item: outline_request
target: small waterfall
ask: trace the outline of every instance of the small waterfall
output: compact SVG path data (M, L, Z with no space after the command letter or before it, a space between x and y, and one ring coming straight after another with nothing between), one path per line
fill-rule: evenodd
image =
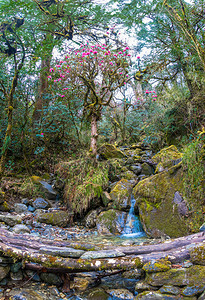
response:
M129 238L133 237L138 238L136 237L141 237L145 236L145 232L144 231L141 223L138 216L135 215L134 210L135 203L136 201L133 195L131 197L131 206L129 211L124 229L122 233L122 237L126 237Z

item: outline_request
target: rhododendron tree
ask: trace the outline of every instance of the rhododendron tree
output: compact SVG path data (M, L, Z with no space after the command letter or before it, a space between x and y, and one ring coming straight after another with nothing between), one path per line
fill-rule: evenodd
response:
M129 79L128 71L130 58L129 48L125 47L121 49L113 49L105 44L101 45L90 45L88 42L86 45L82 45L77 49L70 51L63 60L59 61L54 67L50 69L49 79L57 85L60 97L65 98L67 92L70 88L75 89L81 92L83 104L84 113L91 123L91 142L90 149L95 157L97 153L97 141L98 135L97 126L97 122L100 118L102 113L102 107L110 105L114 93L118 89L126 84Z

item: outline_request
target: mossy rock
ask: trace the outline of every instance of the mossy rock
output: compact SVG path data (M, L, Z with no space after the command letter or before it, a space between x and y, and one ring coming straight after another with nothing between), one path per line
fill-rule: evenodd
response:
M189 218L185 218L181 213L180 208L180 204L175 203L176 192L181 195L183 194L183 172L181 167L175 166L168 170L140 181L133 190L133 193L136 200L136 205L139 209L141 221L145 230L148 235L154 238L158 238L163 236L176 237L187 235L189 232Z
M132 188L132 184L126 179L122 179L114 186L115 187L111 190L110 195L113 201L113 206L117 209L121 210L126 209L130 207L130 203Z
M172 269L169 270L165 272L150 273L146 273L146 275L145 282L153 286L171 285L176 286L194 285L198 285L200 281L200 285L205 285L205 266L200 266L196 265L198 266L191 266L190 268Z
M171 269L171 262L167 259L157 259L159 260L154 260L149 262L145 264L144 265L142 269L146 272L149 273L159 272L163 272L167 271Z
M169 168L178 163L181 161L183 154L179 152L176 146L172 145L168 147L163 149L158 153L154 156L152 158L153 162L157 164L156 173L160 172L168 168Z
M98 150L98 152L104 159L117 158L122 158L126 157L124 153L115 147L114 145L110 144L106 144L102 145Z
M191 250L190 253L191 260L194 264L201 265L205 266L205 246L204 244L199 246L198 246Z
M52 211L54 212L42 213L38 214L37 217L37 221L40 222L47 224L52 224L50 225L56 226L65 227L71 223L72 219L72 213L69 213L65 211Z
M0 187L0 204L4 203L5 199L5 191L4 193Z
M4 202L0 204L0 211L4 212L8 212L12 209L11 205L9 205L5 200Z
M116 234L121 234L124 228L126 221L127 217L127 213L112 209L109 210L104 212L102 212L100 213L97 218L96 222L98 233L101 234L109 235Z
M36 176L35 175L31 176L31 181L34 183L40 183L41 180L42 182L42 178L40 176Z
M137 180L137 176L131 171L127 171L122 173L121 174L122 179L125 179L131 181L129 180L133 181L136 181Z

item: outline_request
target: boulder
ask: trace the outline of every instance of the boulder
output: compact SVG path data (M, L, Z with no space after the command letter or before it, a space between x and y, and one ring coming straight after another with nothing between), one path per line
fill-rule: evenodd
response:
M182 157L182 153L180 153L176 147L177 146L172 145L168 147L163 149L158 153L154 156L153 155L152 160L156 165L157 163L156 173L161 172L168 168L172 167L172 166L177 164L181 161Z
M90 285L91 279L89 278L84 278L78 277L74 277L74 280L70 282L70 288L75 290L76 291L80 292L81 290L81 292L87 290L89 283Z
M8 225L12 227L13 226L17 224L20 224L22 221L22 219L18 216L13 215L8 213L9 214L0 214L0 222L3 222Z
M46 181L40 180L42 181L39 181L41 185L41 189L44 193L45 191L46 198L49 200L55 200L57 196L57 192L53 190L53 189L52 185L48 184Z
M46 247L41 247L39 250L40 253L43 253L54 256L67 257L79 258L80 256L84 254L85 251L77 249L75 249L67 247L62 247L48 246Z
M169 260L165 259L160 259L156 260L153 260L145 264L144 265L142 269L146 272L149 273L160 272L169 271L167 270L171 269L171 262Z
M101 211L102 210L100 207L99 209L93 210L92 210L86 215L84 219L85 227L90 228L94 228L96 225L96 220L98 215Z
M132 172L134 172L135 175L139 175L141 173L142 169L142 168L141 164L137 163L139 164L131 165L130 168Z
M110 195L113 201L113 207L119 210L122 210L130 208L130 203L132 188L132 183L131 183L126 179L121 179L113 188L110 193Z
M140 181L133 190L133 193L136 200L136 205L139 210L139 215L145 231L148 235L154 238L157 238L165 236L174 237L186 236L189 232L189 218L187 218L188 208L186 203L182 196L183 192L183 172L181 166L174 166L168 170Z
M154 174L154 170L152 166L151 166L147 163L146 162L142 164L141 169L141 174L147 176L153 175Z
M99 155L105 159L116 158L122 158L126 157L124 153L115 147L114 145L110 144L105 144L101 146L98 150Z
M21 203L15 203L14 206L14 210L15 212L20 214L21 213L27 212L28 210L26 205Z
M20 234L29 233L30 233L30 230L26 225L22 224L16 224L12 229L14 233Z
M36 198L33 203L34 204L32 204L35 209L46 209L50 207L51 207L50 203L44 199L40 197Z
M134 295L128 290L124 288L120 288L122 289L110 289L106 291L106 292L111 295L110 296L114 297L111 299L115 299L119 300L121 299L124 300L122 299L130 300L128 299L132 300L134 299Z
M65 211L54 211L52 212L47 212L45 213L39 212L39 214L37 214L37 221L43 223L50 224L54 226L65 227L71 222L72 218L72 214Z
M0 211L4 212L8 212L11 211L12 207L10 204L5 201L4 202L0 204Z
M125 256L125 254L119 251L113 250L99 250L97 251L88 251L81 255L81 259L93 259L108 258L121 257Z
M110 210L102 212L98 215L96 222L98 233L101 234L109 235L116 234L121 234L124 228L126 221L127 217L127 213L125 212L120 211L112 209L110 209Z
M55 285L58 286L62 285L63 282L61 278L59 278L61 277L53 273L48 273L48 272L46 273L41 273L40 276L41 280L51 285Z

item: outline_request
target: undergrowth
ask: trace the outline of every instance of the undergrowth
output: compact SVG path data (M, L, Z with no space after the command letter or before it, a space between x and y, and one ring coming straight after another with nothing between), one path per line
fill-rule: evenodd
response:
M67 206L71 208L75 215L82 215L91 207L92 203L98 201L102 194L103 190L108 187L108 168L106 164L102 162L98 162L97 166L94 165L92 159L84 157L79 159L66 162L59 163L56 168L56 172L60 177L65 179L66 183L64 191L64 201Z

